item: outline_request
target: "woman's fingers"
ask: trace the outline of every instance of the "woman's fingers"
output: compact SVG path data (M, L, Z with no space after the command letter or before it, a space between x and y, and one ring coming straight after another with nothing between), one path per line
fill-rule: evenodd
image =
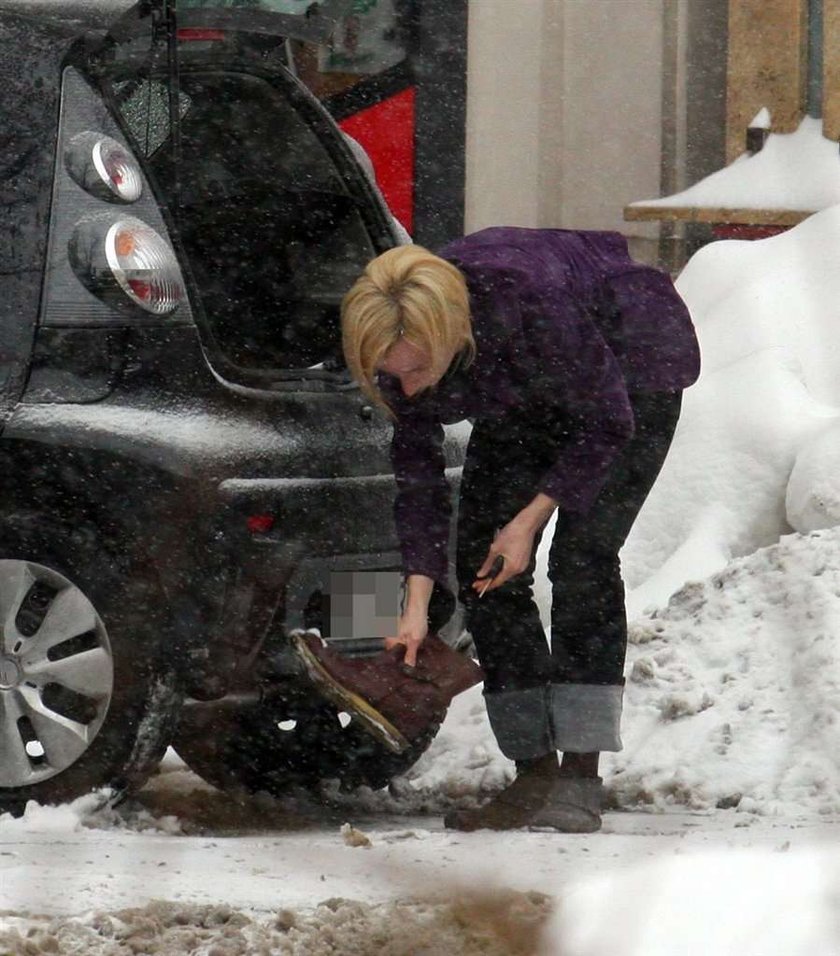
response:
M424 637L414 636L398 643L404 643L406 648L404 658L404 664L412 667L416 666L417 654L425 638L425 634Z
M400 645L405 646L404 663L410 666L416 666L416 661L418 652L426 636L427 630L424 628L402 632L394 637L386 637L384 640L385 647L388 651Z

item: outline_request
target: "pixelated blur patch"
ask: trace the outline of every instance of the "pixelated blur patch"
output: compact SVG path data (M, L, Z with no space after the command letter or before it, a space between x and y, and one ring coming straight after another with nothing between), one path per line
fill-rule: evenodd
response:
M337 571L331 573L330 590L330 633L333 639L352 638L382 638L395 635L400 601L401 575L396 571Z

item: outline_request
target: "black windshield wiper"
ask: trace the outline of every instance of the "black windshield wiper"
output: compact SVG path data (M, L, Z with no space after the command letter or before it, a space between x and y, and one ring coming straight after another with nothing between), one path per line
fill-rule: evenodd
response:
M180 75L178 37L178 21L177 0L148 0L151 4L152 28L152 43L153 51L161 45L165 44L167 61L167 76L169 127L170 134L169 141L172 163L172 208L177 222L180 218L181 200L181 161L182 157L180 99Z

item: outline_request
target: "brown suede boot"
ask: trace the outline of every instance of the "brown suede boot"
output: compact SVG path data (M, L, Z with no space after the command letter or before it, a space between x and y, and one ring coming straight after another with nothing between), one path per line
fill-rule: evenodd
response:
M506 788L496 795L486 804L476 809L452 811L444 817L445 828L470 832L481 829L502 830L522 829L531 826L532 820L544 807L554 785L561 778L557 755L553 752L545 757L531 761L518 769L517 776Z
M416 667L410 668L402 662L406 648L399 646L370 658L348 658L331 648L316 634L308 632L293 635L293 644L310 678L323 694L360 721L367 730L394 752L401 753L433 725L442 721L453 697L482 680L484 675L480 667L468 657L452 649L436 636L429 635L419 649Z
M569 833L588 833L595 832L601 828L601 812L603 800L603 785L601 777L577 777L562 775L553 782L543 803L532 816L528 824L531 829L548 829Z

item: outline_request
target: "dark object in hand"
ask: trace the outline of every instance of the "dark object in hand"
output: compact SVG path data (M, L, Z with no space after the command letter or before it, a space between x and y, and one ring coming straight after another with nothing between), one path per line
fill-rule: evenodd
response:
M488 575L477 578L477 580L485 580L486 582L480 591L478 597L482 598L490 586L503 569L505 559L503 555L498 555L495 559Z

